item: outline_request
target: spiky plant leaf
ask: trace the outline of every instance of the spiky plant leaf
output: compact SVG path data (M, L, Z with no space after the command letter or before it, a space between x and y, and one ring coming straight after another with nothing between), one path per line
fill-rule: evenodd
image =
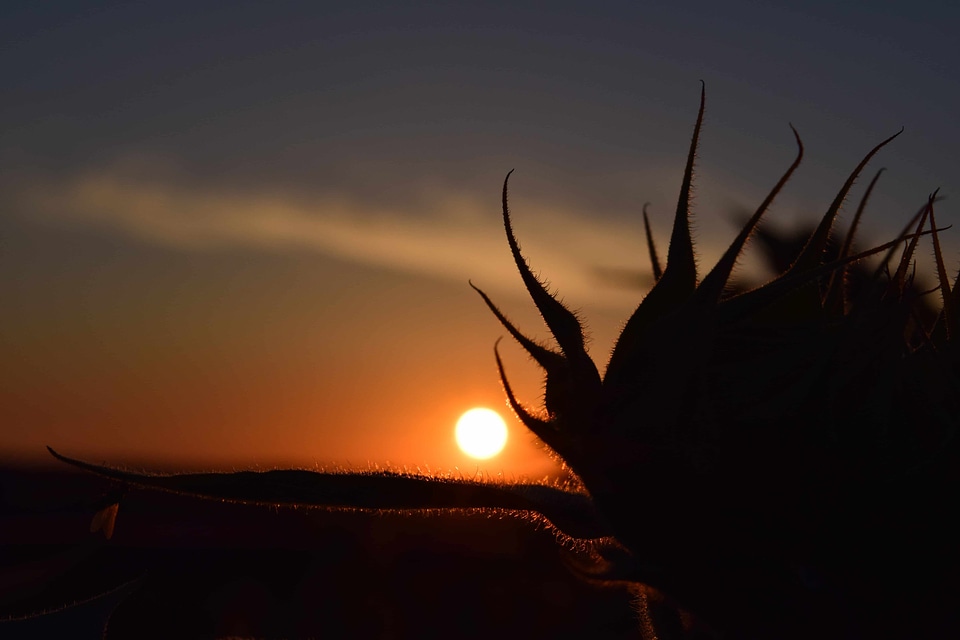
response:
M649 201L643 205L642 212L643 216L648 249L654 280L654 282L658 281L662 275L662 268L651 229L648 213Z
M955 574L960 571L956 507L960 492L960 352L957 348L960 286L948 283L933 208L935 193L894 240L854 254L851 242L862 212L879 174L871 181L840 251L826 255L830 233L853 183L872 157L899 133L873 147L850 174L796 258L781 262L774 280L749 292L729 295L729 276L751 233L801 161L803 146L795 130L799 154L718 262L699 285L690 226L690 192L705 100L703 92L683 176L666 262L661 271L645 208L644 223L656 283L625 324L603 377L586 352L582 322L532 273L514 233L507 201L508 174L502 188L502 216L509 249L526 288L560 349L550 349L521 333L483 291L474 287L497 319L546 372L544 411L527 410L513 392L495 347L495 360L509 403L524 424L553 449L576 474L588 493L537 485L494 485L392 474L328 474L296 471L168 476L133 474L54 455L65 462L133 485L218 499L259 503L402 510L468 508L539 512L569 536L594 538L599 565L583 572L590 579L623 580L635 585L644 633L669 637L784 638L953 637L960 633ZM918 242L931 234L943 309L933 314L913 272ZM852 266L887 252L875 270Z

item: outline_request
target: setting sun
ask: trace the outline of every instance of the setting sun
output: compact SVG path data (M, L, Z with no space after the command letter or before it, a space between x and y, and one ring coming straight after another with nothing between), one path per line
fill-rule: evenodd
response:
M473 458L482 459L490 458L500 453L503 449L507 440L507 427L502 417L495 411L484 408L474 408L464 413L457 422L455 432L456 441L462 451Z

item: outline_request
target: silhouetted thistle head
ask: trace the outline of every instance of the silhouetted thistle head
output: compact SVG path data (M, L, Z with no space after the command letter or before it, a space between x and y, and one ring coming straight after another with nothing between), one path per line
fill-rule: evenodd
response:
M497 363L509 403L524 424L565 461L581 480L631 560L634 578L661 590L727 631L748 634L752 627L769 630L764 616L804 617L811 579L840 588L874 561L886 541L952 546L928 521L903 523L946 495L956 494L956 432L960 421L956 350L958 293L945 274L931 196L897 240L853 256L852 236L876 178L871 183L846 238L829 254L826 249L841 204L868 161L899 132L875 146L852 172L795 259L782 267L771 282L739 295L728 292L730 272L764 213L801 161L804 148L795 130L798 155L717 263L699 280L689 225L691 177L704 108L703 94L683 178L666 263L661 269L644 211L655 284L623 327L603 376L585 351L582 322L534 276L514 237L507 200L508 174L503 186L503 218L509 246L526 288L555 339L556 348L546 347L523 335L480 289L480 295L507 330L546 372L545 403L540 412L523 407L511 389L498 354ZM932 318L913 284L913 258L920 235L932 234L943 306ZM849 265L883 251L887 253L873 277L848 283ZM798 602L756 615L764 592L784 589ZM740 598L755 619L737 627L730 599Z
M957 433L960 422L960 292L946 274L934 213L934 193L893 241L855 255L852 238L879 173L870 183L844 239L831 245L831 230L849 190L870 159L899 133L875 146L854 169L820 221L791 260L771 260L778 274L769 283L747 292L735 292L728 283L733 267L761 218L801 161L804 148L795 130L798 155L712 269L700 280L689 227L692 171L704 109L703 94L685 168L666 261L662 267L643 211L655 284L625 324L603 375L587 353L582 323L534 276L512 231L505 179L501 203L508 244L525 286L557 343L550 348L523 335L480 289L476 290L508 331L546 372L544 407L532 411L521 404L510 387L498 353L495 358L509 403L523 423L559 456L579 478L588 493L560 485L494 483L387 472L354 473L287 470L160 476L117 470L52 454L61 460L130 485L221 500L273 505L408 511L477 509L487 513L539 513L561 533L594 543L600 566L582 570L590 578L624 580L635 586L644 637L809 638L953 636L960 629L956 505L960 496ZM921 235L932 238L939 286L925 293L915 284L913 260ZM864 258L880 256L879 266L864 268ZM943 303L931 312L934 297Z

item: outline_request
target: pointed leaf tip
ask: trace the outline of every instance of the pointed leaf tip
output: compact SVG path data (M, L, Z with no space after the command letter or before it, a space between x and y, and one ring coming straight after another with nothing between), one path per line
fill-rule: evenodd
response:
M897 137L903 132L903 127L898 132L883 140L868 152L848 177L821 220L794 264L790 267L790 271L798 271L809 270L820 264L823 253L826 248L831 229L844 200L856 179L867 164L877 152Z
M798 147L796 158L771 190L750 219L714 267L704 279L698 291L701 300L714 304L718 301L722 294L735 264L749 238L767 210L802 161L804 150L802 141L796 129L790 124L793 133Z
M690 207L693 173L705 108L705 84L701 81L702 85L699 109L689 149L678 200L664 274L668 274L668 279L684 290L691 291L695 288L697 279L695 255L690 228Z
M503 221L509 247L520 275L528 292L558 344L561 352L584 376L600 378L596 368L586 352L585 337L582 325L576 315L548 291L544 283L534 275L527 261L522 254L512 226L508 204L508 183L512 170L507 175L504 181L502 196L502 209Z
M832 273L824 297L825 304L832 310L836 312L844 313L848 305L846 287L846 281L847 265L843 265L836 271ZM848 256L852 250L853 241L856 235L862 215L873 191L880 177L886 169L881 167L871 180L860 201L849 228L842 244L838 258L842 260Z
M550 432L554 430L554 426L549 422L542 419L534 415L523 406L516 397L508 381L498 348L501 338L499 338L495 341L494 348L494 353L500 379L508 399L508 403L521 421L526 426L537 436L552 446L548 441ZM543 438L545 434L548 438Z
M659 259L648 216L648 208L651 202L647 202L643 205L642 212L644 221L645 233L647 241L650 260L654 277L654 282L659 281L662 275L662 268Z
M563 356L548 349L520 332L513 323L509 320L483 291L470 282L470 286L478 293L491 311L499 321L510 333L514 338L537 362L546 372L556 371L563 366Z
M689 211L693 169L705 107L705 83L701 80L701 94L698 113L683 175L668 251L666 264L659 279L625 324L608 363L605 379L614 380L626 370L644 328L653 318L660 317L676 309L697 289L697 272L695 254L690 229Z

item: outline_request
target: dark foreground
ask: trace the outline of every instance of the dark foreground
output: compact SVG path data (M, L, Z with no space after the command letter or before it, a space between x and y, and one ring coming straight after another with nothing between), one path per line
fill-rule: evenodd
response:
M80 638L429 638L548 637L635 638L639 634L629 595L622 588L590 586L571 575L552 534L515 519L453 514L410 516L262 508L213 502L133 489L122 499L112 540L88 529L98 508L111 502L115 485L98 477L54 468L38 470L4 467L0 468L0 621L0 637L7 639L59 637ZM46 615L17 620L43 610L56 610Z

